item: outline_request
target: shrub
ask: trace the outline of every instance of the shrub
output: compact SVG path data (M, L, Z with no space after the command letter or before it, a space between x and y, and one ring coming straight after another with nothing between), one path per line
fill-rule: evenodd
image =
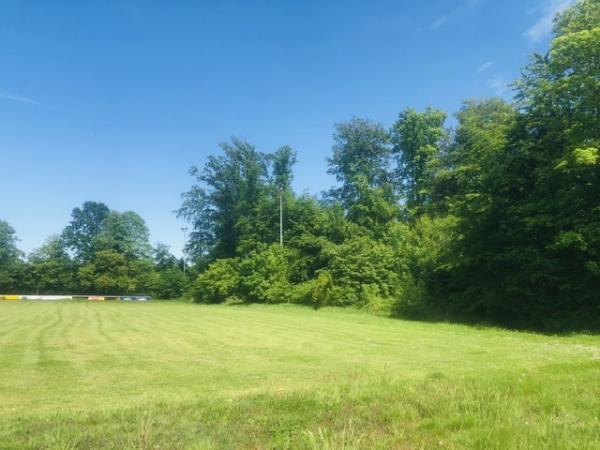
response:
M186 287L187 281L185 276L179 268L175 267L171 267L164 270L159 273L154 286L154 292L159 298L168 299L178 298L181 297Z
M400 290L402 276L397 270L399 257L390 246L365 236L352 237L339 245L331 245L328 250L329 262L326 268L332 279L332 295L328 300L329 304L340 306L365 306L368 302L368 295L375 295L381 298L393 298ZM365 294L368 290L369 294Z
M240 277L238 271L239 261L236 257L227 259L220 259L210 264L206 270L200 274L196 280L192 289L192 297L194 302L211 303L220 303L235 295L239 291Z
M285 301L289 303L299 304L306 305L314 305L313 292L315 288L316 284L316 280L313 279L300 283L290 285L289 288L285 294Z
M334 289L332 275L327 271L321 271L314 282L310 292L310 296L313 306L316 308L333 304Z
M452 216L440 217L433 217L424 215L417 219L407 235L403 238L404 242L402 246L407 270L402 279L401 288L398 293L393 309L394 314L420 318L439 314L439 310L448 308L448 295L453 289L450 281L455 270L454 265L459 257L453 254L455 251L455 244L459 237L456 231L456 218Z
M264 250L251 252L246 258L241 259L239 264L240 288L239 293L242 298L249 302L264 303L282 303L286 301L290 287L288 280L288 264L287 257L288 253L285 249L278 245L271 245Z

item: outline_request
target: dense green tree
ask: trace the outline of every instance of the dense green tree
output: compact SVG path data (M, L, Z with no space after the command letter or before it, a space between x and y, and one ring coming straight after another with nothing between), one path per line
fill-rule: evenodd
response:
M226 258L220 259L211 264L196 280L193 291L194 301L209 303L216 303L240 299L252 303L280 303L288 300L290 288L288 273L288 261L291 251L275 244L251 252L243 258Z
M102 230L103 224L110 211L107 205L101 202L87 201L80 207L73 208L71 221L63 232L63 238L66 246L72 250L79 261L89 261L92 257L94 241L96 237Z
M28 271L30 279L29 286L32 291L38 294L67 293L76 291L77 287L76 272L76 264L69 256L62 238L58 234L48 238L43 246L33 252L28 259Z
M358 175L355 179L355 187L356 197L352 203L348 205L347 218L352 222L360 226L362 233L366 233L373 237L380 238L384 235L387 230L390 223L400 217L401 210L396 202L391 201L384 188L368 186L366 178Z
M188 284L187 279L183 272L183 265L170 251L169 246L163 243L158 243L152 250L152 257L155 269L155 273L151 283L151 291L161 298L168 299L181 297Z
M295 257L290 260L289 277L294 282L302 282L307 281L315 277L318 271L324 268L328 261L324 251L325 247L333 243L339 244L351 233L350 229L356 229L357 226L347 221L343 210L339 204L323 204L313 197L308 195L302 195L288 202L286 206L286 215L287 219L284 236L285 247L295 250Z
M188 285L188 280L179 267L169 267L155 273L158 275L148 282L148 289L161 299L174 299L182 297L182 296Z
M121 212L111 211L105 218L102 224L101 229L94 239L92 245L94 252L105 250L113 250L121 254L130 259L147 259L150 257L151 247L149 243L149 232L144 220L137 213L130 211Z
M451 295L459 290L460 278L456 269L461 260L461 256L457 251L457 243L460 239L456 216L450 215L437 215L423 214L415 219L410 225L398 224L390 228L386 241L393 249L397 259L398 273L402 275L401 284L394 307L396 313L419 318L428 317L468 317L468 310L461 310L453 316L458 309L450 303Z
M392 127L391 138L393 145L393 152L397 160L397 164L395 181L400 194L405 203L411 218L426 211L428 206L431 202L434 178L442 163L442 145L447 135L444 125L446 118L446 113L429 107L423 112L418 112L413 109L409 108L400 113L398 120Z
M221 258L210 264L196 279L192 287L192 295L194 301L202 303L221 303L234 298L239 292L240 276L238 267L239 263L239 258Z
M150 257L151 247L149 243L149 233L144 221L139 215L132 211L120 212L110 211L102 222L100 230L93 239L91 259L79 269L79 275L82 287L87 290L110 294L142 292L152 288L153 284L152 269L152 263Z
M276 242L278 238L279 220L279 194L283 190L285 206L294 197L290 187L292 176L292 168L296 161L296 153L286 145L273 153L263 153L247 142L234 138L231 143L221 145L223 154L219 156L209 156L203 170L193 167L190 172L199 184L193 186L191 190L183 194L183 204L177 212L179 217L189 221L193 227L187 249L195 261L205 257L211 260L222 257L233 257L240 254L247 254L259 248L261 244Z
M567 323L591 326L598 321L597 293L600 288L600 241L598 231L600 227L600 124L599 120L600 83L598 79L600 55L600 15L597 1L581 1L561 15L555 23L555 35L546 56L535 55L517 85L518 115L497 101L467 104L459 115L459 126L451 153L453 168L441 177L444 192L451 192L451 209L458 219L454 276L454 290L444 289L448 301L463 313L516 325L559 327Z
M82 287L89 292L105 294L109 294L130 293L135 291L135 280L132 278L130 269L126 257L114 250L107 249L95 252L93 261L85 264L79 269L79 278Z
M171 253L170 248L167 244L160 242L152 249L152 258L154 262L156 269L160 271L180 266L179 261L175 256Z
M500 99L467 100L456 115L458 124L452 142L443 158L442 167L437 171L433 186L434 197L438 207L454 213L457 209L472 208L474 215L485 206L485 200L489 195L496 175L497 161L501 158L508 141L509 133L513 128L516 118L516 112L514 107Z
M555 35L545 56L536 56L517 86L517 96L522 113L501 168L504 175L516 178L514 185L500 184L498 191L508 192L512 200L509 206L497 199L499 213L511 217L508 228L501 231L500 237L510 242L499 257L517 264L519 270L508 270L503 284L515 304L510 305L512 310L522 311L549 325L566 320L594 323L600 318L597 293L600 288L600 170L600 38L600 2L592 0L578 2L555 21Z
M272 166L271 173L271 184L279 190L281 189L290 191L291 187L291 183L293 179L293 167L297 161L297 154L290 146L283 146L271 154L266 157Z
M13 227L9 225L6 221L0 220L0 292L7 293L16 290L21 282L21 275L22 275L20 258L22 255L16 246L17 240L16 233Z
M242 140L234 138L231 143L221 144L223 155L209 157L202 171L196 167L190 168L190 174L196 178L198 185L193 186L191 190L183 194L183 203L178 212L178 216L190 222L193 228L187 249L194 260L208 254L213 258L234 256L245 233L252 232L253 228L252 220L256 215L256 210L264 193L268 175L265 155L257 151L254 146Z
M392 300L400 291L402 271L399 266L398 255L394 252L392 247L381 241L365 236L357 236L349 238L341 244L328 246L325 250L327 258L329 259L326 269L331 276L334 288L332 302L339 306L365 306L378 299L387 299Z
M275 244L273 244L262 249L253 251L239 262L238 269L240 280L238 292L240 297L249 302L264 303L281 303L286 301L286 296L289 289L289 283L288 260L290 256L290 250Z
M79 268L78 275L81 286L85 291L110 295L123 294L147 293L153 288L156 281L151 262L147 260L133 260L113 249L97 250L91 262L85 264Z
M16 233L13 227L9 225L6 221L0 220L0 264L3 265L7 264L19 258L21 254L16 245L17 241Z
M360 191L362 187L381 189L389 201L393 198L390 168L391 149L389 145L389 135L383 126L364 119L354 118L347 122L335 125L333 153L328 160L328 173L333 174L340 185L330 191L330 196L341 203L345 210L349 210L361 195Z
M297 199L290 185L293 179L293 167L297 160L296 153L288 145L280 148L273 153L265 154L265 158L268 162L268 179L252 215L241 216L237 225L241 235L236 254L247 254L255 250L260 250L263 244L275 243L279 241L280 216L280 205L283 213L282 221L284 230L289 229L288 220L288 211Z

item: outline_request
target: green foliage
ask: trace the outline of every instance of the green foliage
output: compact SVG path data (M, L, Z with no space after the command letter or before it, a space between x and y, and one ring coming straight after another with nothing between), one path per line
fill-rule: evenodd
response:
M160 242L152 249L152 258L154 262L155 266L158 271L161 271L181 266L178 259L172 254L168 245Z
M283 146L273 153L274 154L267 155L267 159L272 165L272 183L277 189L290 190L293 177L293 167L297 161L297 154L290 146Z
M290 303L318 307L315 302L314 295L314 291L316 280L312 279L311 280L293 284L290 284L284 298Z
M331 158L328 159L329 168L328 173L334 175L340 186L331 190L330 196L341 203L345 210L349 210L356 202L360 195L360 189L364 186L369 188L382 189L387 196L387 200L391 200L393 195L389 169L391 150L388 144L389 138L387 131L380 125L364 119L354 118L348 122L335 125L334 144Z
M220 303L237 294L240 282L240 276L238 272L239 260L231 258L223 258L217 260L209 265L207 269L198 276L192 288L192 297L195 302L210 303Z
M446 118L446 113L430 108L421 113L410 108L400 113L398 120L393 126L391 139L394 146L393 150L398 162L396 176L396 183L401 194L405 200L410 217L418 215L425 211L431 200L434 178L441 165L441 145L447 134L444 125Z
M285 212L285 225L284 240L286 248L293 249L294 255L289 261L289 277L291 282L296 283L304 282L313 279L318 271L326 267L327 261L324 250L331 242L338 243L343 241L351 225L346 220L343 209L338 205L325 205L320 203L312 197L304 195L287 202Z
M148 239L148 230L143 219L136 213L128 211L122 213L111 211L103 203L85 202L82 208L74 208L72 220L60 236L51 236L44 245L30 254L25 262L20 259L21 253L16 247L17 240L14 230L4 222L0 221L0 292L11 292L49 294L58 293L96 293L112 295L142 293L171 298L181 297L189 282L182 272L182 267L164 244L158 244L156 249L151 249ZM150 259L151 252L154 260Z
M37 293L67 293L76 292L77 288L77 268L76 264L69 256L66 250L63 239L59 236L51 236L42 247L33 252L28 258L30 279L28 283L30 291Z
M458 218L460 238L455 253L454 290L442 289L454 310L514 325L559 328L565 324L593 327L598 323L597 293L600 288L600 279L594 269L600 259L600 213L600 168L597 151L600 141L600 116L596 107L600 102L597 62L600 58L600 17L596 1L581 1L556 21L555 34L547 56L536 55L517 85L518 114L510 112L510 108L492 102L470 105L460 113L455 147L452 151L453 165L444 178L451 209Z
M365 306L369 303L368 298L374 296L385 298L390 298L399 293L402 275L399 271L400 265L398 256L389 245L366 236L350 237L340 245L330 245L326 250L326 255L329 259L327 269L333 281L333 297L329 303L339 306Z
M293 297L288 280L288 258L291 252L277 245L271 245L260 250L252 252L243 258L219 259L209 265L207 269L197 277L193 290L194 301L208 303L221 303L226 301L230 298L240 298L249 303L279 303L290 301Z
M187 279L180 268L176 267L170 267L158 272L151 285L150 291L154 293L158 298L165 299L172 299L181 298L187 287Z
M4 265L16 260L20 257L20 253L16 246L18 240L14 228L9 225L6 221L0 220L0 264Z
M355 180L355 189L356 197L352 203L348 208L347 215L347 219L361 227L363 232L372 237L379 239L383 237L391 222L400 217L400 208L396 203L390 200L386 193L385 189L369 187L364 176L358 176Z
M239 296L249 302L264 303L280 303L285 302L289 287L288 278L288 264L287 259L290 253L278 245L272 245L261 251L254 251L240 261L239 266L240 281L239 292Z
M334 288L333 279L330 272L324 270L319 273L311 287L309 293L312 305L316 308L332 305L334 304Z
M136 286L134 278L131 275L131 271L125 256L113 250L101 250L95 252L93 261L82 266L79 270L79 277L82 288L90 292L96 292L104 294L129 293L134 292Z
M154 271L149 280L150 291L160 298L167 299L180 298L188 288L188 280L183 271L183 265L170 251L169 246L163 243L158 243L152 250L152 257L154 265Z
M509 325L557 328L563 323L598 324L597 293L600 288L600 127L598 75L600 15L597 1L580 1L556 19L554 36L547 56L535 55L516 86L516 105L497 99L468 100L456 115L458 125L452 133L444 128L446 113L430 107L423 112L405 109L389 131L374 122L356 118L335 126L334 144L328 170L339 183L321 203L308 196L295 197L288 186L295 155L285 147L275 154L260 157L249 144L234 141L225 156L209 161L205 179L212 188L191 210L219 211L218 223L228 220L234 235L226 255L236 259L228 278L239 277L227 293L251 302L287 301L320 306L334 305L386 310L393 304L394 312L422 317L428 315L497 321ZM269 246L277 239L278 188L285 185L283 200L286 256L272 253ZM230 239L228 233L210 227L217 241ZM214 271L209 269L211 284L218 284ZM220 256L218 251L209 253L212 260ZM218 200L226 197L228 209Z
M151 247L148 241L148 230L142 218L134 212L129 211L122 213L110 211L102 222L100 230L94 237L92 241L92 250L90 261L81 266L78 272L80 284L85 291L109 294L132 293L141 293L149 290L155 284L151 273L153 268L149 255Z
M197 182L184 196L178 215L193 226L185 249L195 264L189 269L162 244L151 250L145 223L135 212L116 212L99 202L87 202L72 211L72 219L59 238L53 238L24 262L17 248L14 229L0 221L0 290L126 292L152 292L162 297L178 297L190 287L195 302L298 303L315 306L349 306L396 313L492 321L509 325L555 329L567 325L593 328L600 323L597 295L600 290L600 96L600 5L597 0L581 0L555 18L553 39L546 55L534 55L515 86L514 104L498 99L467 100L456 115L457 125L452 131L445 128L446 113L431 107L422 112L406 108L389 130L374 122L357 118L335 125L334 143L327 167L338 183L321 200L309 195L295 195L291 185L297 154L286 145L269 154L238 138L221 146L222 154L208 157L204 167L189 170ZM283 247L278 242L282 207Z
M395 313L411 317L419 318L437 315L442 311L447 310L452 306L448 304L448 295L454 288L454 264L456 264L456 247L459 236L456 217L450 215L439 217L424 215L416 219L411 229L400 229L390 236L390 240L400 254L404 255L405 273L402 284L402 290L393 307Z
M112 250L130 259L145 259L149 258L151 249L149 242L149 232L143 219L137 214L131 211L126 211L122 213L111 211L106 217L103 222L100 232L94 237L92 245L94 251Z
M0 293L10 293L16 291L23 282L23 272L22 261L20 260L21 254L16 245L18 240L14 229L6 222L0 219Z
M81 208L77 207L73 209L71 223L63 230L63 238L66 246L72 250L77 258L81 261L88 261L92 258L93 246L95 238L102 230L103 224L110 211L107 205L99 202L86 201Z
M263 242L275 242L277 235L277 224L276 213L278 204L275 200L280 188L287 188L292 178L292 167L296 160L295 153L288 147L283 147L272 154L263 153L256 150L254 146L240 139L233 139L231 144L222 144L223 155L217 156L210 156L202 171L193 166L190 171L198 183L189 191L183 194L183 203L178 212L178 216L190 222L193 228L187 249L195 260L207 254L212 258L234 257L239 252L246 252L257 248L257 244Z

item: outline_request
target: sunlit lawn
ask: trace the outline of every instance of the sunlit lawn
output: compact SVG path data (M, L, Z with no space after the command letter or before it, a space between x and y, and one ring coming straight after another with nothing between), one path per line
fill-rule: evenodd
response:
M400 321L347 310L315 310L293 306L207 306L155 301L146 303L104 302L0 302L0 448L499 448L600 448L600 336L549 336L464 326Z

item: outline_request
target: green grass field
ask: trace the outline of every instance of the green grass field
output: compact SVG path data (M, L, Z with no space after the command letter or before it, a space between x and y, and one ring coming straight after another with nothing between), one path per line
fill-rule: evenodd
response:
M309 449L392 448L533 448L600 448L600 337L583 335L558 337L454 325L399 321L353 311L312 309L292 306L205 306L159 301L144 303L76 302L0 302L0 449L9 448L202 448L305 448Z

